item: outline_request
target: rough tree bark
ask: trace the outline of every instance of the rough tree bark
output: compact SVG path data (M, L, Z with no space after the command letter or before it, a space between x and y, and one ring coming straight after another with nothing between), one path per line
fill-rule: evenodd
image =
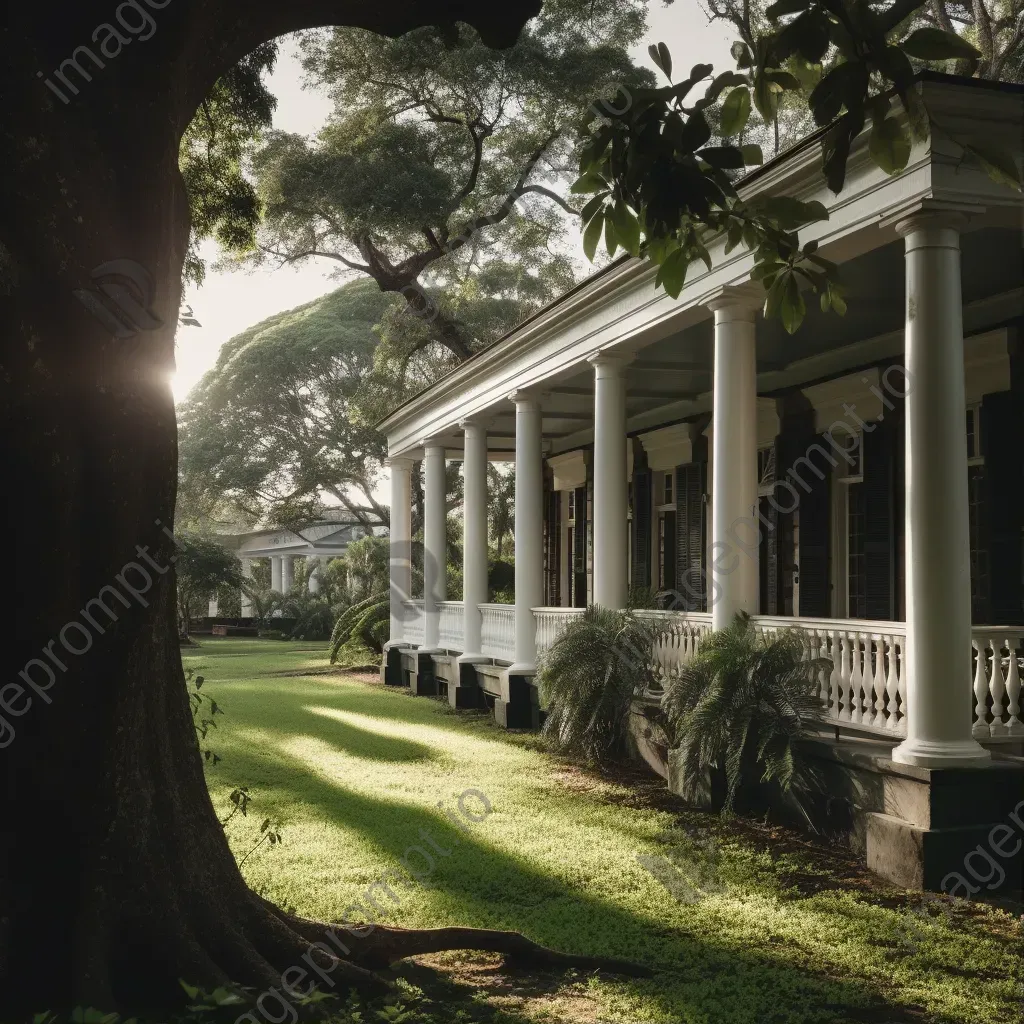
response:
M114 0L79 0L74 4L7 4L1 26L0 92L6 103L0 148L0 441L9 538L8 579L18 590L0 662L0 1016L80 1005L132 1010L180 999L178 977L206 986L231 982L260 987L280 983L280 972L307 950L311 924L291 919L248 890L235 865L207 794L182 675L176 631L172 542L163 527L172 521L176 484L176 426L168 380L189 226L188 203L177 168L178 141L199 101L219 75L259 42L284 32L318 24L347 23L395 34L432 21L465 18L496 46L510 43L538 0L482 5L436 0L289 0L278 3L234 0L144 0L156 32L124 30L125 44L108 43L107 59L65 104L41 79L116 16ZM115 258L137 261L153 276L154 295L134 294L164 325L129 339L113 336L72 293L93 286L91 269ZM480 946L561 963L515 936L451 931L443 935L380 929L366 963L338 964L335 971L361 984L380 984L366 969L440 944ZM88 601L102 596L111 612Z

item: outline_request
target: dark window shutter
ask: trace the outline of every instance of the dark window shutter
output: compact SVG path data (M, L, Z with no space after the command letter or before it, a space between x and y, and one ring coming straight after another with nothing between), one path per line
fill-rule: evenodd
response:
M792 508L795 500L799 499L796 513L799 526L799 548L797 555L799 578L799 616L828 617L831 613L829 570L830 520L831 444L820 435L805 429L783 432L777 440L776 477L777 483L776 503L783 509ZM782 528L791 527L793 513L779 515L778 519L787 519ZM787 566L780 566L782 573L793 570ZM790 613L790 608L784 608L782 613Z
M779 515L775 505L765 497L760 497L759 502L759 526L761 533L759 548L760 602L760 613L767 615L778 615L778 545Z
M676 589L676 569L677 559L676 552L677 530L676 520L677 516L675 511L665 511L664 516L664 547L663 551L664 571L664 590L669 591Z
M706 464L698 462L680 466L676 470L676 587L684 609L691 611L706 611L706 589L705 566L706 545L705 508Z
M989 591L988 609L990 624L1010 625L1019 623L1024 615L1022 583L1022 534L1024 506L1024 477L1021 442L1024 437L1024 417L1019 396L1012 391L984 395L981 411L981 432L985 463L981 536L987 540Z
M574 606L586 607L587 576L587 485L575 489L574 545L572 570L574 578L573 590Z
M895 449L897 434L890 419L874 424L875 430L865 430L863 434L863 467L865 592L866 618L891 620L895 613L896 573L895 568Z
M560 603L561 522L560 509L561 492L550 490L545 494L544 513L544 566L545 570L544 581L545 604L550 607L557 607Z
M647 588L651 585L652 473L646 469L639 469L634 471L632 483L632 529L631 586L639 588Z

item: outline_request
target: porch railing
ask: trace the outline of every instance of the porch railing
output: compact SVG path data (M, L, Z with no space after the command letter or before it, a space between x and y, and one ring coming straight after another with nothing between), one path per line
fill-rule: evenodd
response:
M464 606L462 602L448 602L441 602L439 620L439 646L446 650L464 652Z
M488 657L501 661L513 662L515 651L515 610L513 605L499 604L485 604L480 606L482 617L482 653Z
M540 607L533 609L536 625L536 642L538 659L542 656L569 621L582 615L585 609L578 607Z
M1024 627L977 626L972 628L972 641L975 671L973 683L975 702L975 720L973 731L976 738L1004 739L1024 737L1024 723L1021 712L1021 668L1024 657Z

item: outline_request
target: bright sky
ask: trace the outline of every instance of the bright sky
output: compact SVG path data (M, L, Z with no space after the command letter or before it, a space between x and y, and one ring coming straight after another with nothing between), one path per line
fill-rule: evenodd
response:
M176 401L181 401L196 382L215 363L221 344L247 327L274 314L312 300L338 286L336 262L318 258L295 268L224 272L209 270L202 288L188 287L184 298L202 327L179 328L177 339L177 371L171 383ZM701 62L714 64L718 71L733 67L729 52L732 37L722 24L709 25L698 0L679 0L665 7L660 0L651 0L649 37L635 53L635 59L653 67L646 52L648 42L666 41L672 53L674 67L683 70ZM303 75L294 42L288 38L282 48L269 88L279 100L273 123L276 129L308 135L314 135L325 121L333 106L323 94L302 88ZM216 245L209 241L202 252L210 266L217 257Z

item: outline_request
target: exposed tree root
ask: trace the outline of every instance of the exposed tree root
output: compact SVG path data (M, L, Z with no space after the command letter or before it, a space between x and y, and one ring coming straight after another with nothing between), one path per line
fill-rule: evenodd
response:
M540 945L519 932L461 927L430 929L409 929L387 926L364 926L373 928L364 936L358 937L340 928L342 939L352 952L345 957L351 962L371 970L381 970L398 961L417 955L457 950L471 950L504 954L510 962L545 969L575 969L587 971L598 971L630 977L651 977L655 972L646 966L628 961L611 958L562 953ZM310 941L323 942L329 931L338 936L340 927L291 917L292 927Z

